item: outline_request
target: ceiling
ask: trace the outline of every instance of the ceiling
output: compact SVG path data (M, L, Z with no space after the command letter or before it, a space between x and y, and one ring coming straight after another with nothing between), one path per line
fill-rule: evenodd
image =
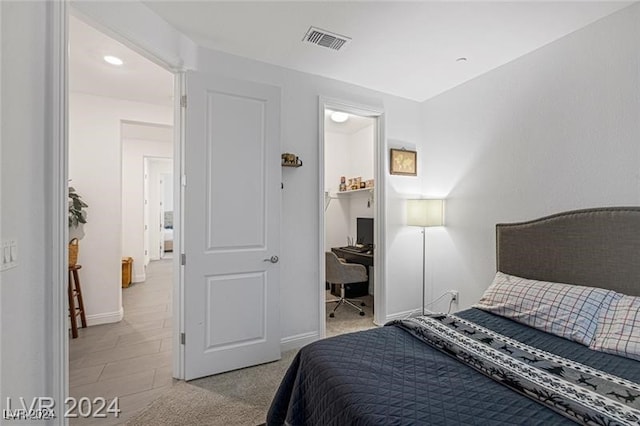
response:
M627 2L570 1L566 2L532 1L500 2L402 1L292 1L222 2L213 0L185 1L151 0L143 3L167 22L202 46L309 73L328 77L413 100L423 101L517 58L631 4ZM70 90L74 91L156 104L172 105L173 75L159 66L72 16L70 20ZM353 38L339 52L301 42L310 25ZM118 56L125 61L120 67L107 64L102 58L107 54ZM463 56L467 61L456 61Z
M143 2L170 24L201 46L309 73L336 79L417 101L423 101L537 49L630 4L626 2L569 1L562 2L540 1L490 2L416 1L412 2L390 1L286 1L282 2L262 1L152 1ZM301 42L310 25L352 38L340 52ZM456 61L463 56L467 61Z
M70 91L154 104L173 105L173 74L160 67L122 44L110 38L74 17L70 15L69 28L70 52L69 57L69 85ZM118 57L124 61L123 65L119 66L110 65L102 59L106 54Z
M325 112L325 124L324 131L329 132L351 135L367 127L375 125L375 118L359 116L353 114L349 114L349 118L345 122L339 123L332 120L331 117L332 110L326 109Z

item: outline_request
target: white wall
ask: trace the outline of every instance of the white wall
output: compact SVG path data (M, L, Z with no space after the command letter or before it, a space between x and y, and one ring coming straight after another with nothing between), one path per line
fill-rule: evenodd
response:
M164 209L166 211L173 211L173 187L174 189L173 180L173 170L169 173L162 173L161 175L162 181L163 179L164 191L163 197Z
M90 324L118 321L122 314L121 291L122 221L122 168L121 124L122 120L172 125L173 111L171 107L120 100L71 92L69 102L69 176L73 185L89 205L84 237L80 242L79 262L82 266L81 277L87 319Z
M52 370L53 327L49 320L51 299L55 286L62 284L51 282L50 247L51 227L47 226L48 214L47 198L50 194L50 180L47 174L50 166L50 135L47 121L51 113L47 106L50 93L45 83L49 77L47 71L49 63L46 51L48 39L47 6L44 2L0 2L1 30L1 79L0 176L2 200L0 204L0 235L2 239L15 238L18 242L18 267L0 273L0 398L2 408L6 408L6 398L10 397L17 403L19 396L30 402L35 396L53 395Z
M375 127L372 125L364 128L351 135L351 142L349 145L349 155L351 167L350 176L362 177L362 182L374 178L374 167L375 159L374 155L375 141ZM349 226L349 235L357 237L356 217L374 217L374 205L372 196L370 192L365 192L352 195L349 198L349 206L350 216L348 224Z
M414 308L420 291L421 238L418 230L405 227L404 199L413 194L448 197L446 228L429 230L430 264L436 289L459 288L463 307L475 301L494 273L494 222L524 219L571 208L610 204L639 204L640 192L638 170L640 165L639 138L639 9L638 4L430 101L424 105L323 78L298 73L220 53L201 51L202 68L232 76L279 85L283 88L282 151L297 152L306 164L300 169L284 170L281 312L283 338L318 330L317 294L318 276L317 230L318 222L317 165L318 95L385 107L387 146L413 148L420 143L420 179L389 175L387 188L388 314ZM0 2L2 35L1 230L3 237L11 235L20 239L20 266L1 274L1 397L50 395L51 324L49 314L52 284L45 276L48 270L42 259L50 258L48 217L45 213L49 182L46 154L49 146L45 123L50 114L44 107L48 93L45 85L47 27L46 4L41 2ZM87 144L102 138L104 131L85 132ZM140 121L149 121L153 107L135 113ZM142 37L146 28L134 21L132 37ZM74 177L82 194L88 194L91 186ZM119 270L119 253L108 271ZM110 118L118 110L104 108L103 114ZM99 206L99 199L91 198L90 205ZM77 98L71 108L76 108L83 102ZM118 156L104 148L110 159ZM119 287L119 272L113 285ZM104 149L96 147L96 158ZM109 176L120 176L118 169Z
M325 131L325 189L334 197L339 191L340 176L345 176L348 184L349 178L362 177L363 182L374 177L374 127L372 118L372 125L350 134ZM332 199L325 213L326 228L325 243L325 250L329 250L333 247L343 246L347 244L347 236L356 238L356 217L374 217L374 204L368 201L373 199L369 192L342 194Z
M446 228L429 230L429 266L434 297L451 288L460 290L460 307L466 307L478 300L495 272L495 256L494 227L496 223L525 220L566 210L602 206L640 204L640 5L636 4L511 63L424 103L421 114L424 138L420 165L424 173L423 193L446 197ZM419 240L416 236L413 247L420 251Z
M344 175L347 180L351 177L350 157L348 147L350 140L349 134L331 132L325 131L325 191L329 191L329 196L336 197L331 199L325 211L325 251L329 251L333 247L339 247L347 245L347 236L351 236L349 232L350 204L349 200L345 195L338 199L335 194L339 191L340 177Z
M144 217L143 213L144 201L144 157L173 157L173 146L172 142L133 139L122 139L122 247L121 252L123 257L133 257L133 282L142 282L146 279L144 256ZM156 216L154 223L149 225L150 234L154 229L156 234L155 243L159 244L158 237L159 233L158 228L159 220ZM151 184L153 179L150 175L150 194L154 193ZM149 205L150 210L153 205L151 199ZM159 214L156 207L154 217ZM157 188L157 184L153 187Z
M318 189L318 97L322 96L385 109L386 116L386 134L391 139L405 141L407 145L414 144L420 139L420 104L353 85L289 70L226 54L202 49L198 59L201 70L206 70L239 79L262 82L282 87L282 152L294 152L303 160L304 166L297 169L283 170L281 264L281 331L283 339L316 332L319 328L318 296L319 274L318 232L319 220L318 216L320 195ZM388 203L388 253L390 259L400 259L388 262L389 285L387 301L397 312L413 309L416 295L406 292L407 274L415 265L405 263L406 257L393 253L404 248L396 243L398 228L395 223L405 221L401 206L392 201ZM416 193L420 186L419 178L405 179L404 188ZM395 184L394 178L389 178L390 188Z
M164 197L164 186L160 184L161 175L169 173L173 170L173 162L168 158L161 159L155 158L149 158L149 194L148 194L150 218L149 223L149 254L150 260L159 260L161 257L161 236L165 233L161 226L161 218L160 216L164 214L164 210L161 204ZM170 149L173 149L173 144L168 144ZM172 152L165 154L171 156Z

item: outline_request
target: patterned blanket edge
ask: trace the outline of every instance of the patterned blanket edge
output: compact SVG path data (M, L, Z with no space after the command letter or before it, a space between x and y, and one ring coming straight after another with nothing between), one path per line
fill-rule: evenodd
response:
M640 425L640 388L638 384L522 343L454 315L446 314L435 314L389 322L387 326L398 326L420 340L458 360L494 380L518 392L579 423L590 425Z

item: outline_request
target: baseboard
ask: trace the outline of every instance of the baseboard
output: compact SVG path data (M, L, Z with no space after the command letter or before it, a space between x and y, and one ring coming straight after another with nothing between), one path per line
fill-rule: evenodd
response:
M420 308L410 310L393 314L386 317L386 319L385 323L394 320L401 319L405 319L411 316L414 316L420 313Z
M286 337L281 339L281 351L284 352L295 349L298 349L302 347L319 339L319 335L317 331L305 333Z
M87 326L91 326L103 324L119 322L123 319L124 311L122 306L119 311L115 312L95 314L86 316Z
M134 273L132 277L132 283L138 283L146 281L146 275L143 271L143 273Z

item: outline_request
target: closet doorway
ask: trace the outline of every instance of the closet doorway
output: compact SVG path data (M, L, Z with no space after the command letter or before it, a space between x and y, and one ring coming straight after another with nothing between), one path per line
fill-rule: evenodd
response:
M376 312L381 304L377 299L382 293L379 287L384 285L378 266L382 264L380 227L379 207L377 201L380 192L376 186L380 184L377 163L381 158L379 147L380 133L380 114L335 104L330 106L325 104L322 109L322 165L323 221L321 274L322 278L322 311L326 337L375 327Z

